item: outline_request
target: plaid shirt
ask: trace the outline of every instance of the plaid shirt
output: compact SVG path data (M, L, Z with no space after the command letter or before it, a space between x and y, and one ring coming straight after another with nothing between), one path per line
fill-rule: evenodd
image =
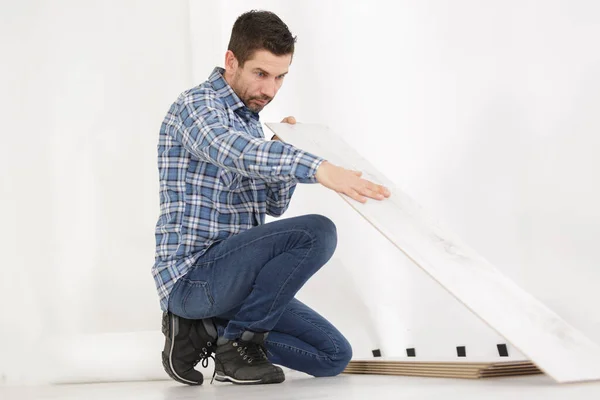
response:
M257 114L248 109L224 79L222 68L216 68L207 81L181 94L171 106L161 126L158 147L160 213L155 230L156 245L155 262L152 271L163 312L168 309L168 296L175 282L186 273L211 245L265 222L265 214L276 217L282 215L288 207L297 183L316 183L315 174L323 159L300 150L289 144L266 140Z

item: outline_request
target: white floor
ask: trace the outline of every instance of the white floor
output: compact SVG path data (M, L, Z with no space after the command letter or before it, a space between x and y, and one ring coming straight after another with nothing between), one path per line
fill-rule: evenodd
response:
M5 400L61 399L112 400L171 400L194 399L210 400L241 399L248 400L259 399L263 400L340 399L346 400L421 399L459 399L463 400L474 399L545 399L591 400L600 398L600 382L573 384L556 384L549 377L541 375L525 377L475 380L345 375L332 378L321 378L317 379L291 373L282 385L238 386L220 383L210 384L209 378L201 387L188 387L169 381L86 384L33 387L0 387L0 399Z

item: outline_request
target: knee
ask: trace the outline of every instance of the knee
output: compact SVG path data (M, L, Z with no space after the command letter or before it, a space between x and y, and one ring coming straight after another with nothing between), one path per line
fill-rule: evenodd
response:
M329 356L326 364L321 371L314 375L316 377L327 377L336 376L343 372L346 368L351 360L353 355L351 345L344 339L343 343L339 346L337 352Z
M303 216L306 227L310 232L312 236L319 246L328 252L330 256L333 254L337 246L337 229L335 223L330 219L322 215L314 214Z

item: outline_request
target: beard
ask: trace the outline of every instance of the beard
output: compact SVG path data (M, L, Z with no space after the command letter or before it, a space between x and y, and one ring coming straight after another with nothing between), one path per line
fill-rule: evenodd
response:
M234 91L242 101L248 109L256 113L260 112L263 108L273 100L274 98L262 95L256 96L252 96L248 95L247 91L247 87L242 86L241 72L237 71L236 75L234 77L233 82L231 82L231 86Z
M265 96L253 96L242 99L247 108L256 113L260 112L265 106L271 102L272 98Z

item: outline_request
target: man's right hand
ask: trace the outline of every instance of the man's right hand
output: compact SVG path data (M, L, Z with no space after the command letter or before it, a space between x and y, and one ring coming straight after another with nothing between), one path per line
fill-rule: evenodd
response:
M368 198L379 200L390 197L391 193L388 189L382 186L361 178L362 173L357 171L351 171L324 161L319 167L315 176L318 182L324 186L337 192L345 194L357 201L365 204Z

